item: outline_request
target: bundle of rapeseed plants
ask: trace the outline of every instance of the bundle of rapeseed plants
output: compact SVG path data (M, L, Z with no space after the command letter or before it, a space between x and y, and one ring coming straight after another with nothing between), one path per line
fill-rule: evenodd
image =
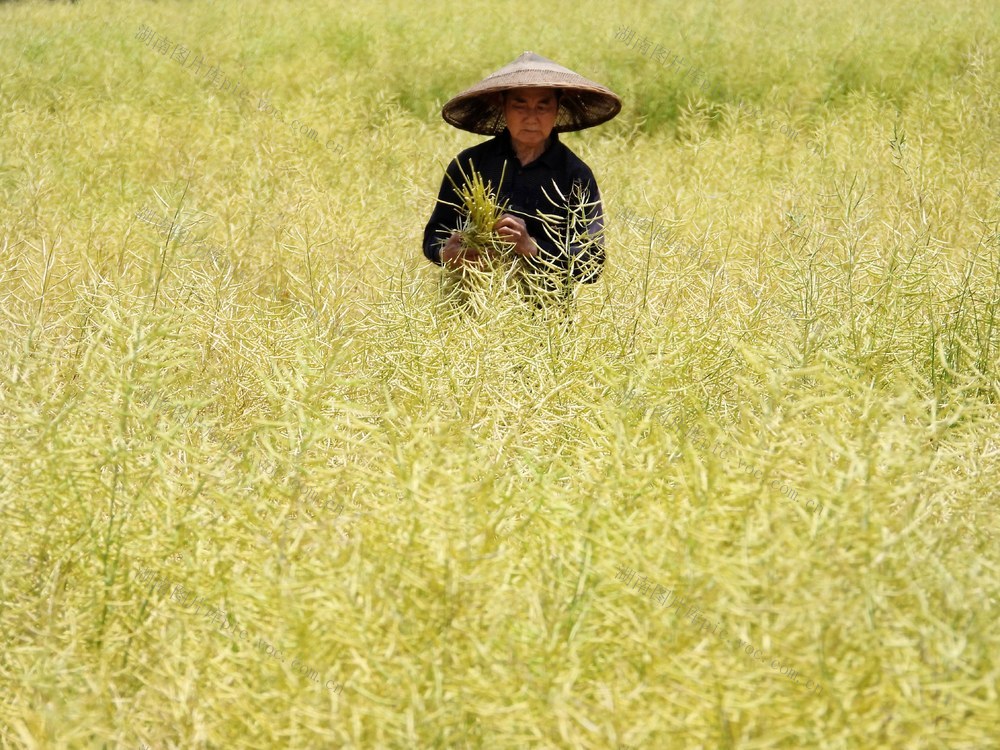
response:
M456 230L460 236L463 247L479 253L479 264L464 264L458 268L446 268L444 279L445 298L460 309L478 314L491 306L489 302L496 292L508 288L511 281L523 272L519 256L514 253L513 244L503 239L494 229L497 222L509 209L508 202L500 200L490 181L485 181L470 163L469 174L458 164L463 184L458 185L448 176L462 203L455 206L460 209L462 217ZM504 180L505 169L501 174L500 183Z

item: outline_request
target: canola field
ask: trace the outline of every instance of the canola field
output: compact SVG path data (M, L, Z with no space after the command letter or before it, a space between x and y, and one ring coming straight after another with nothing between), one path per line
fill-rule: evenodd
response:
M0 2L0 707L0 748L696 749L984 749L1000 747L1000 10L991 0L794 3L398 2L35 2ZM625 101L616 120L561 138L594 170L605 202L607 265L599 282L576 289L570 319L531 311L510 293L486 290L481 312L461 315L442 301L442 272L423 257L420 241L447 162L482 138L451 128L439 116L443 102L529 49L610 87Z

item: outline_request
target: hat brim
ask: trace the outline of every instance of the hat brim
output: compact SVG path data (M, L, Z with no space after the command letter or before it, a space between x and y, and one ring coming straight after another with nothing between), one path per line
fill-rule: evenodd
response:
M526 52L514 61L448 101L441 110L445 121L457 128L483 135L497 135L507 126L499 93L519 88L551 88L561 91L560 104L553 130L557 132L577 131L599 125L612 119L621 111L622 101L613 91L541 56Z

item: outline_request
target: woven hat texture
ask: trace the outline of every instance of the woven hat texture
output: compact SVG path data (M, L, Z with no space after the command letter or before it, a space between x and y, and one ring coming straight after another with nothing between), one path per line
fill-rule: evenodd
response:
M449 100L442 109L443 119L457 128L484 135L495 135L503 131L506 124L501 103L495 95L500 92L522 87L556 88L562 92L559 110L553 131L558 132L575 131L595 126L610 120L621 111L622 100L611 90L537 54L525 52L515 60Z

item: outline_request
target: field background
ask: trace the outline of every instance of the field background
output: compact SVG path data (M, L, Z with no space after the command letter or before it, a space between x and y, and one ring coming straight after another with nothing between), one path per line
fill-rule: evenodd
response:
M967 748L1000 748L1000 520L1000 7L993 0L655 3L90 2L0 2L0 748ZM422 258L419 242L447 160L479 139L440 120L443 101L527 49L611 86L626 102L617 120L563 140L593 168L607 200L609 262L601 282L579 290L571 328L500 297L483 317L455 317L439 305L439 272ZM711 84L702 88L615 37L626 27L697 66ZM136 37L142 25L205 58L200 75ZM245 640L175 599L178 584L226 612ZM205 241L171 241L135 214L147 208ZM712 622L705 628L656 599L669 588ZM316 142L258 108L261 99L318 132ZM251 92L245 97L210 84L211 65ZM321 676L319 685L294 667L295 658Z

